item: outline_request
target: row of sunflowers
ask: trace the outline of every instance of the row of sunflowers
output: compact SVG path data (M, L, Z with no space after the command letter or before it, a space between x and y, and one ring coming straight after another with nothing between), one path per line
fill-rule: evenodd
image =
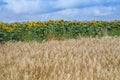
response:
M56 39L71 38L78 38L78 36L85 36L83 37L91 36L93 37L98 36L100 37L105 35L116 36L120 36L120 20L106 21L95 21L97 20L89 21L66 21L63 19L59 20L51 20L45 21L27 22L18 22L8 23L0 22L0 41L7 41L11 40L24 41L28 41L35 40L40 41L47 40L52 38Z

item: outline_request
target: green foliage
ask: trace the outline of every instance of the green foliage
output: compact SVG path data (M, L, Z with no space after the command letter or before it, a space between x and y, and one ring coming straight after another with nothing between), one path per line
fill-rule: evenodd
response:
M98 36L101 37L106 35L113 36L120 36L120 22L119 20L109 21L111 22L103 21L81 21L83 22L77 21L68 21L60 20L58 21L54 20L50 20L46 22L37 21L35 22L25 22L17 23L19 22L11 23L0 23L0 42L12 40L15 41L31 41L33 40L40 41L52 39L61 39L68 38L66 39L73 38L77 38L78 36L89 37L94 37Z

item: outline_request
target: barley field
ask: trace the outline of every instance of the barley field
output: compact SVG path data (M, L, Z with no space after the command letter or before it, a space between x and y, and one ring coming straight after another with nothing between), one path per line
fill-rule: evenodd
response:
M81 37L77 39L57 40L50 40L46 42L46 41L41 43L33 41L34 42L7 42L4 44L0 44L0 80L120 80L120 37L114 37L104 36L106 37L96 38L92 38L88 37L88 38Z

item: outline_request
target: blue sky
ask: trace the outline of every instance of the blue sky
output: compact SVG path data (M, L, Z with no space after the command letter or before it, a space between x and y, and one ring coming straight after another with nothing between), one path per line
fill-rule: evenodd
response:
M0 0L0 21L4 21L8 22L13 21L23 21L34 20L32 21L39 20L57 19L63 18L73 20L105 20L109 20L120 19L120 10L119 12L120 6L120 0Z

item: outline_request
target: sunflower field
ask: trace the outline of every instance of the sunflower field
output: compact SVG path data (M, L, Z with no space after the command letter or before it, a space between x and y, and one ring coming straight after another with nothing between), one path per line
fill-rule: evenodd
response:
M74 38L78 38L78 36L87 37L97 37L95 36L101 37L106 35L113 36L120 36L120 20L106 21L95 21L97 20L89 21L66 21L63 19L59 20L53 20L43 21L29 22L31 21L25 22L18 22L8 23L0 22L0 42L5 41L11 41L9 40L16 41L34 41L32 40L41 41L51 39L63 39L68 38L66 39Z

